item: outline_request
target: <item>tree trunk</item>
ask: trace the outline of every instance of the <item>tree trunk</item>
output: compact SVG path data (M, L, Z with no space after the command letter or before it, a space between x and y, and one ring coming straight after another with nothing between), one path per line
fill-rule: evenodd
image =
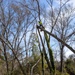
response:
M42 59L42 75L44 75L44 56L43 51L41 55Z
M64 45L61 45L60 50L61 48L60 57L60 72L63 73L63 65L64 67L63 60L63 55L64 57L63 53Z
M1 44L3 44L4 52L5 62L6 62L7 74L9 75L9 71L8 62L6 51L6 47L4 43Z

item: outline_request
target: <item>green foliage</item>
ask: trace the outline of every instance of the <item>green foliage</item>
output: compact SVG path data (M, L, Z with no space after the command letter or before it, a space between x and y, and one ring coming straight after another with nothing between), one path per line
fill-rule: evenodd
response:
M68 73L72 75L75 75L75 61L74 61L71 59L67 59L65 63L67 65L65 66Z
M14 70L13 75L22 75L21 71L19 69L15 69L17 70Z
M0 59L3 60L4 60L4 58L1 54L0 56Z
M4 61L0 60L0 65L2 65Z
M60 74L62 73L57 70L56 71L56 75L69 75L67 72L65 72L62 74Z

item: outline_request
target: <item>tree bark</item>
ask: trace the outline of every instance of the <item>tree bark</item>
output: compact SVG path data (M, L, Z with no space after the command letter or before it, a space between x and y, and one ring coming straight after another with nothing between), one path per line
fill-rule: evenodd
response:
M9 75L9 71L8 62L6 51L6 47L4 43L2 43L4 51L5 62L6 62L7 74Z
M62 44L60 48L61 49L60 54L60 60L61 58L60 65L60 71L62 75L63 71L63 67L64 66L63 62L64 64L63 59L63 55L64 57L63 52L64 46Z
M56 39L61 43L68 48L74 53L75 53L75 50L70 46L60 39L55 35L42 28L39 26L36 27L39 29L40 29L50 35Z

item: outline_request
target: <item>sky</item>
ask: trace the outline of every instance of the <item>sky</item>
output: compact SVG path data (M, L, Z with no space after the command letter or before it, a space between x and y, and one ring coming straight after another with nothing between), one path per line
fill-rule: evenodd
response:
M74 53L67 48L65 46L65 54L67 59L69 56L69 55L74 54ZM46 0L43 0L42 4L43 2L46 6L47 4L47 10L50 8L46 2ZM75 0L70 0L69 4L70 3L74 4L73 5L74 8L75 6ZM58 4L55 4L55 6L59 4L56 2L54 2Z
M65 47L66 51L65 50L66 54L65 54L67 58L70 54L73 54L71 51L66 48ZM48 3L47 5L46 0L40 0L42 4L44 3L47 7L48 8L49 8ZM72 2L74 7L75 7L75 0L70 0L71 4ZM11 1L13 0L7 0L8 1L12 2ZM57 4L56 3L56 5L57 5ZM5 1L6 1L6 0L5 0Z
M75 0L71 0L71 1L73 4L74 7L75 5Z
M67 51L66 49L66 57L67 57L72 54L74 53L69 50ZM73 7L75 7L75 0L71 0L71 3L73 3Z

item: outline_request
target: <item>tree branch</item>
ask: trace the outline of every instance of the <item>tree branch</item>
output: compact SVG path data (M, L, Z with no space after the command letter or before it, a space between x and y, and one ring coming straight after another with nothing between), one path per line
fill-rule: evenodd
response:
M42 28L39 26L36 27L39 29L40 29L53 37L63 44L68 48L74 53L75 53L75 50L70 46L63 41L53 34L49 32L43 28Z

